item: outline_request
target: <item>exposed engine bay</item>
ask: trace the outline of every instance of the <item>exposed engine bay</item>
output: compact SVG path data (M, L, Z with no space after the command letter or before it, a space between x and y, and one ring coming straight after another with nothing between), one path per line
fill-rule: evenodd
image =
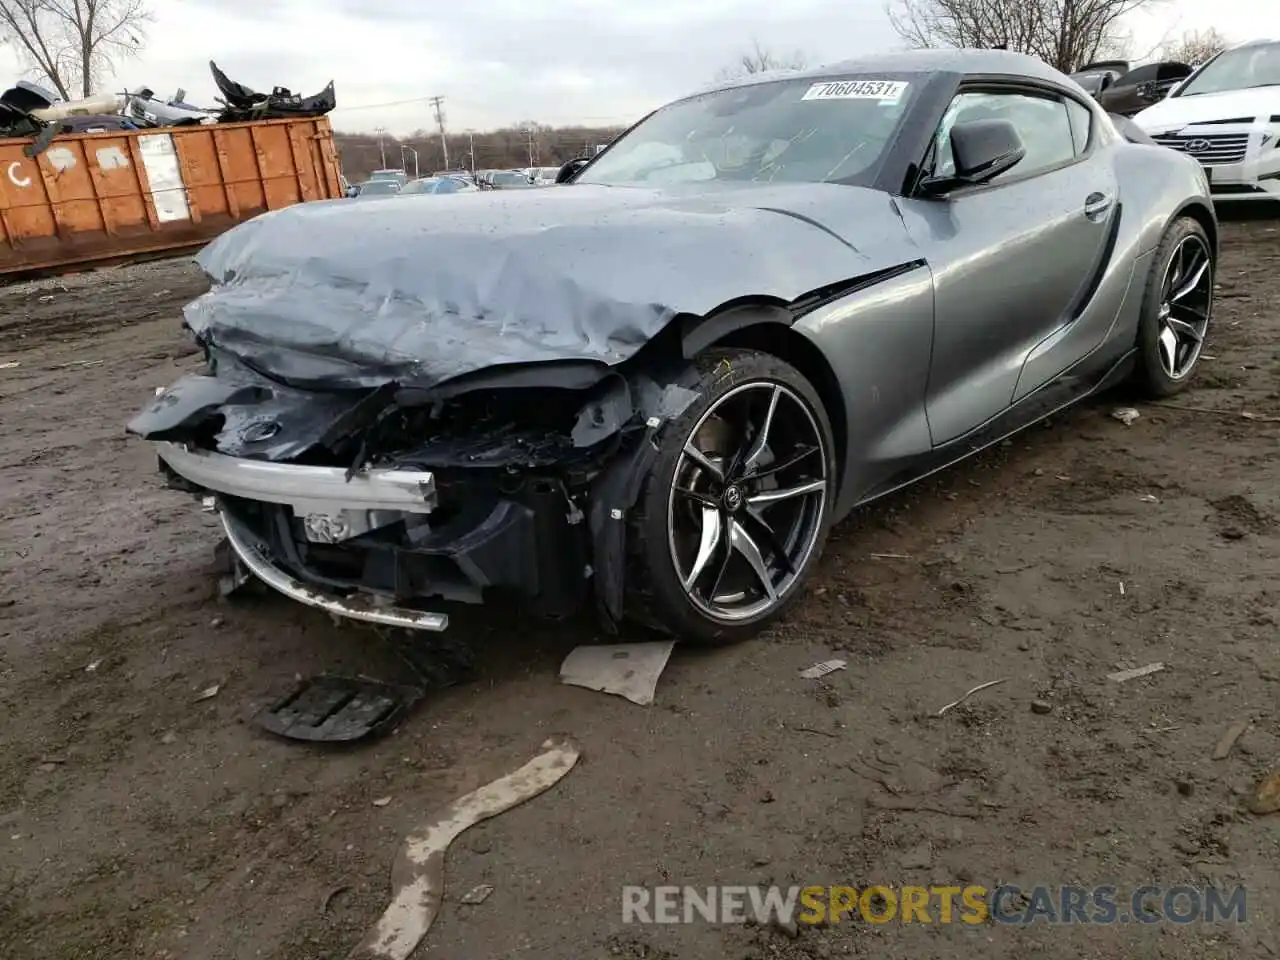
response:
M487 372L473 384L446 384L434 389L402 388L393 382L362 390L314 391L280 384L206 344L207 372L178 380L132 421L128 430L158 444L161 468L174 486L202 496L216 495L233 548L255 552L308 588L345 594L355 591L410 604L429 598L476 603L503 592L538 616L566 616L582 606L594 584L604 622L614 626L621 618L622 539L618 527L654 447L646 441L665 419L682 411L697 395L688 390L605 367L534 365ZM430 493L408 510L382 500L370 507L355 492L361 480L375 476L429 478ZM287 481L290 469L298 471L299 484L270 485L265 470ZM226 471L257 470L258 480L242 482Z

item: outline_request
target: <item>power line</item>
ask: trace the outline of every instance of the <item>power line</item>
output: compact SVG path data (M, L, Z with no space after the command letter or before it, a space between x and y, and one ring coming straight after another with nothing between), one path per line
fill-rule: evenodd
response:
M436 98L429 96L351 106L337 106L330 113L370 110L425 103L433 103ZM594 115L580 116L571 122L563 123L556 126L570 126L590 122L605 122L611 125L631 125L642 113L634 115ZM476 106L475 102L469 101L461 101L466 105Z
M428 102L432 98L428 97L409 98L408 99L352 106L336 106L332 112L354 111L375 109Z

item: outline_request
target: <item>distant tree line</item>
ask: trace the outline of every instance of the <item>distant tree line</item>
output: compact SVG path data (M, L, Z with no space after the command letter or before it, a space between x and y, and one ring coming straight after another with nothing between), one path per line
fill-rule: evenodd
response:
M594 153L596 145L607 143L622 131L622 127L599 128L586 126L556 127L534 124L527 124L484 132L447 134L448 169L509 169L533 166L557 166L573 158ZM363 133L334 132L343 172L349 182L360 182L385 163L388 168L405 169L412 177L415 169L413 150L417 150L417 168L423 177L446 167L439 134L423 130L404 137ZM470 154L474 142L474 162Z

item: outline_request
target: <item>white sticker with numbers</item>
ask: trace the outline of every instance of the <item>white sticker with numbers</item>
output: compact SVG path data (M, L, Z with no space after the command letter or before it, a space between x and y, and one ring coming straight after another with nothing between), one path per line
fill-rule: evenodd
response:
M871 99L886 103L897 103L906 91L909 85L907 81L881 80L846 80L844 81L824 81L813 84L802 97L803 101L838 99Z

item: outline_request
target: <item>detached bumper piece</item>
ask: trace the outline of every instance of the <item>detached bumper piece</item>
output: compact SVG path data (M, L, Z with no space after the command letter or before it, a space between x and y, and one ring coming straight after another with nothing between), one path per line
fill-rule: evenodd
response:
M244 526L223 511L222 520L229 545L252 574L267 585L295 601L324 610L335 615L389 626L438 632L447 629L449 620L446 614L425 612L380 603L381 598L374 594L356 593L347 596L322 590L298 580L272 563L267 546Z
M420 514L430 514L437 506L434 476L428 471L377 468L348 475L340 468L276 463L238 458L192 449L178 444L163 442L156 444L160 459L187 482L202 488L243 499L291 506L298 515L336 513L346 510L386 510Z
M234 457L161 441L156 449L171 484L196 493L216 493L228 546L231 590L246 573L295 601L343 617L409 630L444 631L449 616L422 608L423 602L514 602L533 615L559 617L579 609L589 588L589 529L557 480L534 478L511 487L437 478L433 471L419 468L378 467L350 473L342 468Z
M349 742L389 732L423 695L424 691L415 687L393 685L370 680L322 676L305 681L290 694L256 716L254 722L263 730L283 738L313 742Z

